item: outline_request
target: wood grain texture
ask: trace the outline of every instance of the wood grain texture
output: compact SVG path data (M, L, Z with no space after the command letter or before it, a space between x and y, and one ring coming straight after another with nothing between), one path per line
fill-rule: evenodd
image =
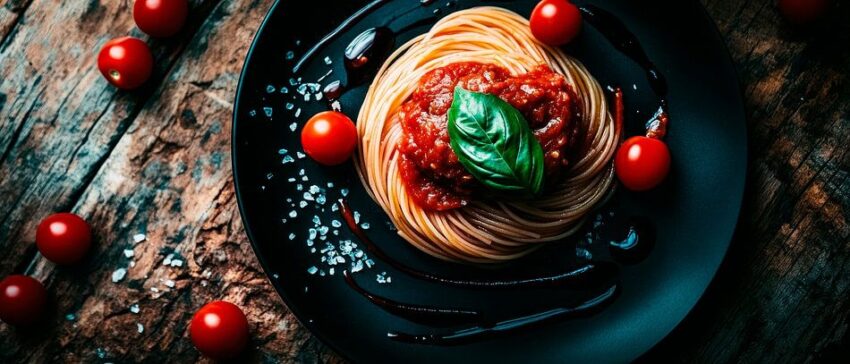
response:
M130 0L0 0L0 207L0 276L24 272L44 281L52 295L50 315L38 330L21 331L0 323L0 362L71 362L202 361L187 338L187 322L196 309L210 300L225 299L243 306L250 319L253 339L244 359L259 362L341 362L340 358L306 332L287 311L262 273L248 243L238 215L230 170L230 114L238 76L247 48L272 0L193 0L190 22L174 39L151 41L157 62L154 78L145 88L130 93L117 91L103 82L94 64L96 51L107 39L127 34L142 36L133 26ZM791 29L779 18L772 1L704 0L736 62L748 110L751 162L744 213L731 252L703 300L680 327L642 360L652 363L664 358L679 362L850 362L850 263L850 227L847 220L850 207L850 155L847 147L850 133L850 8L842 3L821 26L809 30ZM87 262L75 268L58 268L37 255L33 243L37 221L51 212L71 210L86 217L95 228L95 250ZM113 283L113 271L127 269L126 277ZM132 236L144 232L146 240L134 245Z

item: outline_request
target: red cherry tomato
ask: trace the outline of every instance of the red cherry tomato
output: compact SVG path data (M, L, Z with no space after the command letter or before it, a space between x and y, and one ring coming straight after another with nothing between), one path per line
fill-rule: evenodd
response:
M139 87L150 77L153 67L153 58L149 48L142 40L131 37L121 37L109 41L102 48L98 56L98 68L106 79L113 85L122 89L133 89Z
M58 213L49 216L40 222L36 234L36 245L43 256L54 263L65 265L75 263L81 260L89 250L91 243L91 230L87 222L77 215L70 213Z
M831 0L778 0L777 4L781 13L788 22L798 25L803 25L811 23L817 20L824 15L832 3Z
M635 191L645 191L653 188L660 184L666 177L669 171L671 160L669 149L665 143L658 139L641 136L636 136L626 140L618 149L615 158L615 170L619 179L626 188Z
M20 326L32 324L41 318L47 299L47 293L42 283L37 280L27 276L19 275L11 275L0 281L0 320L13 325Z
M137 27L147 34L154 37L168 37L174 35L181 29L185 22L188 12L188 0L136 0L133 9L133 16Z
M532 34L541 42L548 45L555 46L566 44L578 35L582 25L582 20L580 11L577 6L566 0L542 0L532 11L530 19L530 26Z
M249 338L249 331L247 318L238 306L224 301L213 301L200 308L193 317L190 324L190 337L196 348L204 355L217 360L222 360L232 358L239 354L245 347Z
M314 115L303 128L301 135L302 146L307 155L319 163L326 165L336 165L345 162L352 154L357 144L358 135L354 123L343 113L332 111L326 111Z

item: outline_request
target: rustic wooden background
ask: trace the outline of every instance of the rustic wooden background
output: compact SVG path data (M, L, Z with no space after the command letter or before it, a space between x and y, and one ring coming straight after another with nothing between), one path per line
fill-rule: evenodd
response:
M285 308L265 278L251 250L238 215L230 169L230 129L232 102L241 66L251 40L272 0L194 0L188 25L177 38L151 41L157 62L155 73L147 87L131 93L118 91L103 81L95 66L95 53L107 39L128 34L144 37L133 25L130 0L0 0L0 276L24 272L44 281L52 295L51 315L44 326L25 332L0 323L0 362L97 362L160 361L183 362L202 360L187 338L187 324L194 310L207 301L226 298L247 310L254 338L245 358L255 361L340 362L339 357L311 336ZM705 298L683 325L644 359L672 357L682 362L849 362L850 336L850 228L847 215L850 208L850 81L850 18L847 4L840 5L821 25L809 30L792 29L780 19L772 0L702 0L718 26L736 62L748 110L751 151L751 166L744 214L731 252ZM96 244L88 261L75 268L59 268L39 257L34 246L34 232L39 219L55 211L73 211L87 218L95 228ZM127 269L125 278L113 283L113 271ZM134 245L133 235L145 233L146 241Z

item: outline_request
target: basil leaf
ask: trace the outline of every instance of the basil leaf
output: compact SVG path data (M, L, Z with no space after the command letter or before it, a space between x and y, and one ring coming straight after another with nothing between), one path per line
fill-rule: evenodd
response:
M448 113L448 130L451 147L466 170L480 182L493 190L526 195L537 195L543 188L544 166L543 149L534 136L527 122L519 111L496 96L482 93L471 92L458 87L454 91L453 101Z

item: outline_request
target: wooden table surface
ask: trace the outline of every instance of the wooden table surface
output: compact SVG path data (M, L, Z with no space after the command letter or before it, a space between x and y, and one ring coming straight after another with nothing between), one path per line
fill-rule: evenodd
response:
M42 279L52 296L48 320L39 328L25 332L0 323L0 362L96 362L161 361L182 362L202 360L186 336L191 314L205 302L221 298L241 305L250 319L253 338L246 357L255 361L339 362L340 358L301 327L282 303L263 274L247 240L238 213L230 167L230 128L235 88L247 48L272 0L194 0L187 27L175 38L150 41L157 62L151 82L141 90L123 93L108 85L96 69L95 53L108 39L129 34L148 39L133 26L131 0L0 0L0 277L20 272ZM670 357L682 362L849 362L850 342L850 179L850 4L840 4L819 27L804 31L787 26L778 15L772 0L702 0L720 30L737 66L747 106L751 161L744 210L733 247L706 296L680 327L644 359ZM38 255L34 245L35 228L41 218L56 211L73 211L83 216L93 225L96 237L93 252L85 263L72 268L59 268ZM126 268L126 277L118 281L115 271ZM136 234L145 234L145 241L134 244Z

